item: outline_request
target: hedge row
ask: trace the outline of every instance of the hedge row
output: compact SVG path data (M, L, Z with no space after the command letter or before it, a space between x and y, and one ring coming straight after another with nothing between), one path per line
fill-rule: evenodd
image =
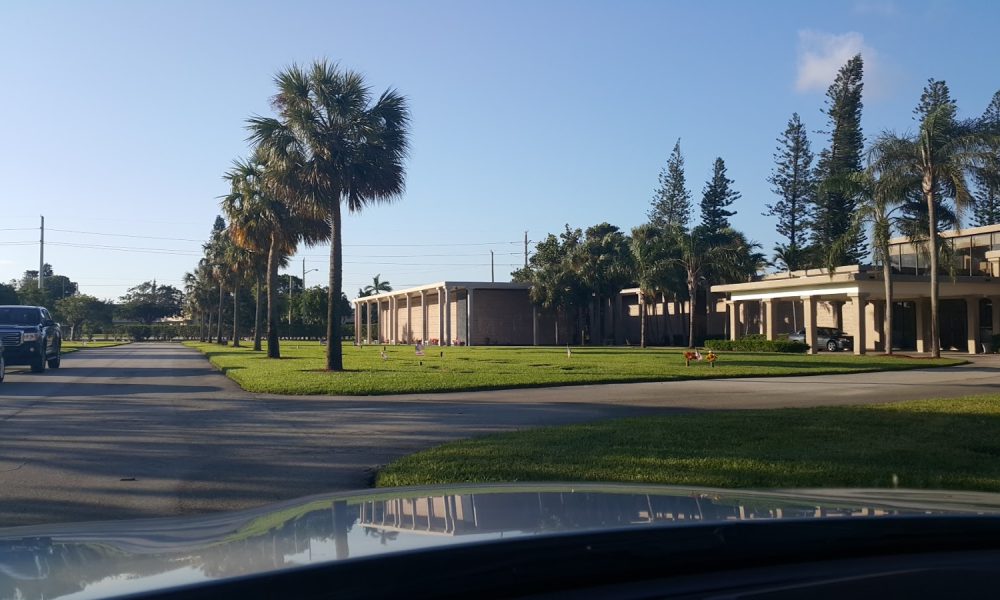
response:
M809 347L804 343L796 341L790 341L786 339L768 340L762 335L750 335L734 341L728 340L705 340L705 347L711 350L718 351L759 352L794 353L806 353Z

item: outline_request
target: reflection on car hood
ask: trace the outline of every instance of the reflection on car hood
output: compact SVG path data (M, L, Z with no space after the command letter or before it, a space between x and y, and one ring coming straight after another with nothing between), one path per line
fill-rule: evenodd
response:
M895 490L838 490L756 491L590 484L522 484L388 489L316 496L240 512L194 517L40 526L0 529L0 598L106 597L230 577L268 572L311 564L459 544L599 529L670 526L751 520L841 518L872 518L899 516L1000 514L1000 494Z

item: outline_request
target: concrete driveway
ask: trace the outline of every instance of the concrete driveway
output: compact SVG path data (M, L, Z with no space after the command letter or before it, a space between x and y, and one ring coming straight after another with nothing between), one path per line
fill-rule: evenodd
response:
M448 440L504 430L675 411L834 405L996 392L1000 384L1000 358L982 356L968 366L890 373L765 379L715 380L382 397L289 397L248 394L212 368L200 353L176 344L137 344L119 347L87 350L64 357L63 368L35 376L15 367L0 388L0 527L49 522L165 516L244 508L315 493L367 487L377 465Z

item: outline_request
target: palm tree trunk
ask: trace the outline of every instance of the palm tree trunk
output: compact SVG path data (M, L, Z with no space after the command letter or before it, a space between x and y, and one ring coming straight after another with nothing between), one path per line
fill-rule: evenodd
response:
M199 320L200 324L199 331L199 341L204 343L206 333L207 311L203 306L200 311Z
M924 175L922 185L928 208L929 245L930 257L930 331L931 353L933 358L940 358L940 345L938 313L939 307L938 258L937 229L936 212L933 176L929 173Z
M238 307L238 298L239 284L235 283L233 289L233 326L232 343L233 347L239 347L239 330Z
M278 267L277 246L274 234L272 235L268 251L268 257L266 283L267 305L267 339L268 347L267 354L268 358L280 358L277 309L277 271Z
M339 302L342 291L343 272L342 267L342 224L340 198L338 197L334 203L330 222L331 232L330 265L328 299L327 332L327 347L326 366L329 371L343 371L343 361L340 331L340 309Z
M695 334L695 316L696 314L695 307L697 288L696 281L693 274L689 273L688 280L689 303L688 318L688 337L689 339L688 348L694 348Z
M886 301L883 327L884 347L884 353L890 356L893 352L892 326L893 304L893 284L891 274L891 266L889 260L883 260L883 273ZM888 252L883 252L883 256L888 257ZM917 335L921 335L920 331Z
M219 286L219 304L217 330L217 344L223 344L223 320L224 290L221 280Z
M211 342L212 333L213 315L210 309L210 307L206 307L207 321L207 332L206 337L204 341Z
M640 348L646 348L646 330L647 312L643 294L640 290L639 295L640 330Z
M555 344L559 346L559 340L560 318L560 311L556 307L554 317L554 336Z
M254 332L254 336L253 347L254 351L261 351L262 347L261 338L261 307L262 303L261 298L261 284L259 270L256 276L255 291L255 309Z

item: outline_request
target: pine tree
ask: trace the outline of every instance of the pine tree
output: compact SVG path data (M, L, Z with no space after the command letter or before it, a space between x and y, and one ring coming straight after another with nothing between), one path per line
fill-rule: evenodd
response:
M994 163L978 171L975 176L977 191L972 209L973 226L984 226L996 224L1000 224L1000 154ZM990 104L981 118L983 125L995 134L1000 134L1000 91L996 91Z
M701 226L707 234L714 235L719 233L723 230L731 227L729 218L738 213L726 209L740 198L741 194L731 188L734 181L726 178L726 167L722 158L716 158L713 168L713 175L704 188L701 204Z
M793 270L806 266L801 264L788 264L789 258L802 256L802 250L806 245L809 226L808 212L814 201L816 186L812 166L813 157L805 127L797 113L793 113L784 132L777 140L778 144L774 157L776 166L768 180L773 186L772 190L780 199L773 204L766 205L767 211L763 216L775 216L778 220L776 231L789 242L782 245L782 259L786 264L786 268Z
M678 139L668 160L667 165L659 174L659 187L655 193L651 209L648 215L650 222L660 227L669 226L678 226L686 230L690 219L691 207L691 193L687 190L684 168L684 161L680 148L680 140Z
M834 82L827 91L827 103L823 113L828 116L830 145L820 153L817 163L817 178L822 189L824 183L831 184L861 170L864 140L861 124L863 80L863 60L860 54L850 59L840 70ZM851 221L856 209L856 201L851 195L834 191L825 191L816 195L812 213L813 243L820 248L831 248L852 230ZM863 232L858 231L854 239L840 247L844 248L839 257L835 257L837 264L850 264L860 262L867 253Z

